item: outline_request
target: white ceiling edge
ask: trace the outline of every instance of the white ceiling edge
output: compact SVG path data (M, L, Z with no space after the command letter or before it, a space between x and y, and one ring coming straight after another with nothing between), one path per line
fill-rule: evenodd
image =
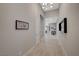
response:
M43 7L42 3L40 3L42 10L45 12L55 10L60 8L60 4L62 3L53 3L53 7L51 8L47 6L47 9L46 10L42 8Z

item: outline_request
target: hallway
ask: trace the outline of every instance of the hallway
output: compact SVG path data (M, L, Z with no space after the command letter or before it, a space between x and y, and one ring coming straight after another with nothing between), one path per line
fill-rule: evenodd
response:
M71 3L73 4L69 3L51 3L53 4L49 3L10 3L10 4L8 4L4 3L0 4L0 56L66 56L64 55L69 56L78 56L79 54L79 26L78 28L79 22L79 4Z
M32 49L28 55L29 56L63 56L64 54L60 45L59 44L58 40L56 39L54 39L42 38L38 45L35 45L37 46L33 49Z

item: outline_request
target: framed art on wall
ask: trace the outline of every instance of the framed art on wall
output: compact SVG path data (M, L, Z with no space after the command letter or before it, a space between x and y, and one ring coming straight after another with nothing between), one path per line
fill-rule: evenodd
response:
M67 33L67 18L64 18L59 24L59 31L66 33Z
M49 23L51 34L52 35L56 35L56 25L57 27L56 23Z
M28 30L29 28L29 23L28 22L16 20L15 25L16 30Z

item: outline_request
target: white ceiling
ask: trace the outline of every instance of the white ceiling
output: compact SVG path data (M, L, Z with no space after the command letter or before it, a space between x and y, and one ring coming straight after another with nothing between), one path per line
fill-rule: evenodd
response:
M58 3L40 3L41 6L44 12L54 10L59 8L60 4Z

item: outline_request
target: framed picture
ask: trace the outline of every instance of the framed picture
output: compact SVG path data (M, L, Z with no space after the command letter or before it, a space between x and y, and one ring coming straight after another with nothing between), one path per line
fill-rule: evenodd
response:
M16 20L15 22L15 26L16 30L28 30L29 28L29 23L28 22Z
M64 18L59 24L59 31L61 31L65 33L67 33L67 18Z
M50 27L51 35L56 35L56 25L57 27L56 23L50 23L49 25Z

